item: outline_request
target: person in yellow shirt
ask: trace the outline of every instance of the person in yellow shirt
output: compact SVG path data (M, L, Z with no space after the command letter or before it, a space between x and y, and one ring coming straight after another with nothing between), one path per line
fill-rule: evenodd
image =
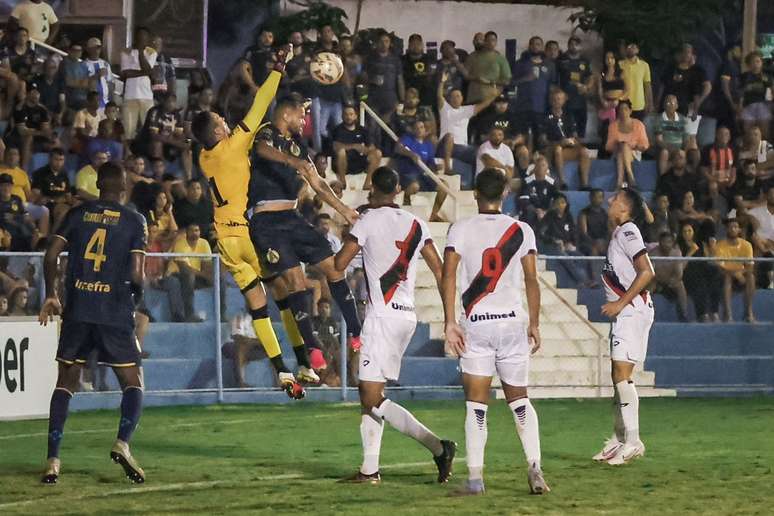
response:
M266 295L261 281L269 282L275 301L280 309L283 323L299 362L298 380L317 383L320 379L310 366L304 343L286 301L288 293L281 278L266 278L249 236L248 222L245 218L250 171L249 152L262 121L276 93L285 64L292 56L292 48L278 50L273 71L257 91L252 106L245 117L232 132L222 117L214 112L205 111L195 115L191 125L192 134L203 147L199 159L200 166L209 183L213 203L218 252L246 299L255 332L278 374L281 385L291 397L303 397L303 390L283 361L280 346L268 315Z
M11 194L18 196L23 202L27 202L31 192L31 185L27 173L19 166L20 162L20 150L16 147L8 147L5 151L4 158L4 162L0 167L0 173L8 174L12 177L14 186Z
M102 151L97 151L91 157L91 163L80 169L77 173L75 181L75 187L79 198L83 201L96 200L99 196L99 189L97 186L97 171L101 165L107 162L108 158L106 153Z
M161 283L169 298L170 310L174 322L202 322L202 319L195 315L194 308L194 292L196 288L205 288L213 285L213 270L212 261L200 258L188 257L180 257L171 260L168 264L165 277ZM171 252L182 254L211 254L211 247L207 241L201 237L201 232L198 224L192 224L185 228L185 233L179 236L174 242Z
M632 117L642 121L644 120L645 116L653 111L653 98L651 82L651 74L649 64L638 57L639 47L637 43L631 42L625 47L626 57L620 64L623 74L626 95L632 105Z
M751 261L722 261L718 263L723 276L723 291L725 315L724 319L727 323L733 320L731 303L733 291L743 289L744 293L745 321L750 322L755 322L752 306L753 297L755 292L755 282L752 244L741 237L741 228L739 223L736 219L732 218L726 221L726 239L719 241L715 246L713 256L720 258L747 258Z

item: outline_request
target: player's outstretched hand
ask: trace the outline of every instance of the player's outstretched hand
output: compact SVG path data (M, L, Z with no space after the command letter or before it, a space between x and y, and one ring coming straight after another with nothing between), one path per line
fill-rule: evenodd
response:
M541 345L541 339L540 334L539 327L531 325L528 328L528 337L530 341L531 345L531 354L536 353L540 349Z
M451 322L446 324L445 329L445 338L448 350L452 352L455 356L460 356L465 350L464 338L462 329L457 322Z
M609 302L603 305L601 309L602 314L606 316L611 319L615 319L619 313L625 308L621 305L619 301L612 301L614 302Z
M61 314L62 310L61 304L57 298L53 297L48 297L44 302L41 308L39 315L39 323L44 326L46 326L48 322L53 320L54 316Z
M293 49L293 45L289 43L278 49L275 55L275 63L273 67L274 71L283 72L287 63L294 57Z
M349 208L348 208L345 213L342 214L350 225L354 225L360 217L360 215L356 210Z

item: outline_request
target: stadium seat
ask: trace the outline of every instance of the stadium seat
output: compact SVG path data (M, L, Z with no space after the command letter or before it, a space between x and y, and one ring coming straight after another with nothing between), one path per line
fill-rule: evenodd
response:
M704 116L700 122L697 135L697 144L700 149L713 143L715 138L715 133L717 125L717 119L710 117Z
M44 152L39 152L32 154L29 164L30 172L32 172L48 164L49 154Z

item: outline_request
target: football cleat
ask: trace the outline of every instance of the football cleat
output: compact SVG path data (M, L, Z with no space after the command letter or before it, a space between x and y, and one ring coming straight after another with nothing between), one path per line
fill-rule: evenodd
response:
M361 337L359 336L353 336L351 337L350 338L350 346L352 350L356 353L359 352L362 346Z
M312 369L317 370L323 370L327 368L327 363L323 355L321 350L318 348L312 348L309 352L309 356L311 364Z
M485 495L485 488L484 484L483 479L468 479L464 485L457 489L449 493L449 496L457 497L468 496Z
M300 366L296 375L296 379L300 382L307 383L317 384L320 382L320 378L314 370L304 366Z
M528 482L530 490L530 494L537 495L541 495L550 492L550 489L544 480L542 472L539 466L535 463L530 466L528 472Z
M293 374L289 372L280 372L278 376L280 384L290 398L298 400L305 398L305 390L296 380Z
M121 465L128 479L134 483L145 483L145 477L144 472L130 452L128 443L117 439L110 453L110 456L114 463Z
M455 442L448 440L440 440L443 447L442 455L434 456L434 461L438 469L438 477L437 479L438 483L445 483L452 476L453 460L456 453L457 445Z
M46 484L56 484L58 480L60 469L61 464L59 458L49 458L48 460L47 467L41 479L41 483Z
M365 474L358 470L355 474L349 477L339 480L339 483L355 483L376 485L381 483L381 478L379 470L371 474Z
M604 462L614 457L617 452L623 444L622 444L615 435L609 439L605 441L605 444L600 452L593 456L593 460L599 462Z
M637 458L645 455L645 446L640 440L633 444L624 443L614 456L607 461L608 464L615 466L627 464Z

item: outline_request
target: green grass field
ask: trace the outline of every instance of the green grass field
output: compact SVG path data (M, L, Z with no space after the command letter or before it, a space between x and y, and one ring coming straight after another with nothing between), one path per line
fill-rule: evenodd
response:
M645 458L619 469L590 461L610 429L609 401L541 400L534 402L540 418L544 472L554 492L542 497L528 496L523 456L512 418L501 400L489 411L489 436L485 473L488 491L485 497L455 498L446 496L467 476L464 459L456 462L454 479L447 485L434 484L435 470L426 449L390 429L385 430L382 452L383 483L379 486L336 484L338 478L353 473L360 463L359 414L357 406L314 404L154 408L146 410L133 442L133 452L147 472L145 485L132 486L108 457L117 424L117 412L105 411L70 414L62 451L63 470L58 486L43 486L37 483L45 458L46 421L0 422L0 514L196 513L349 514L619 514L771 514L774 503L774 398L738 399L646 399L641 402L642 437L648 449ZM459 457L464 457L463 404L459 402L409 402L404 404L438 434L460 443Z

